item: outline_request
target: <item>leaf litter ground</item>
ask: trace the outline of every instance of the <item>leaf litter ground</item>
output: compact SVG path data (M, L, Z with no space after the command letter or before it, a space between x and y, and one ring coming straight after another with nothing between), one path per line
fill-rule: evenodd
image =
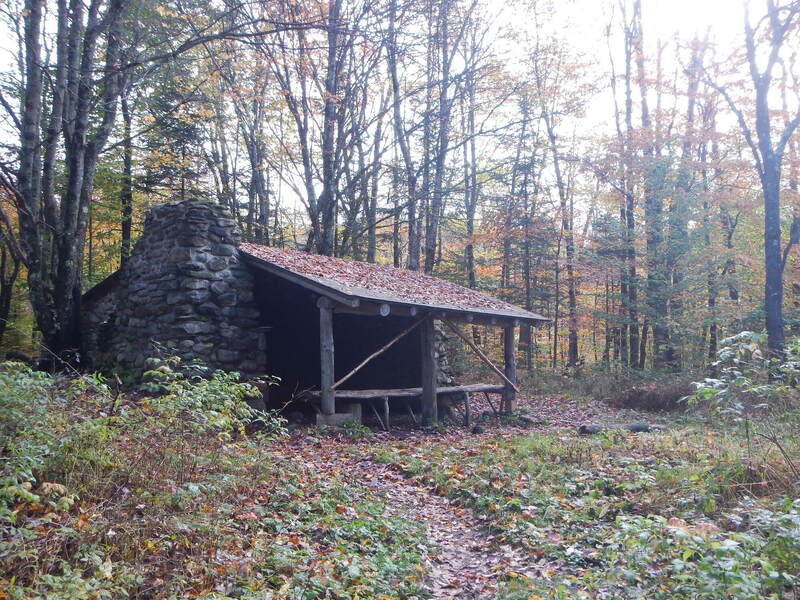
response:
M426 434L417 430L400 428L388 433L379 433L370 439L357 443L343 438L309 437L306 432L297 431L277 450L287 461L318 473L357 481L366 493L372 494L386 502L385 516L424 524L429 546L420 549L425 559L426 577L426 590L433 599L471 599L495 597L504 581L518 577L531 579L550 567L541 557L502 539L483 524L485 518L441 495L417 478L406 478L395 465L378 462L376 456L383 448L412 449L420 444L454 448L473 438L513 437L524 432L520 427L494 422L484 433L476 435L463 428L452 428L443 433ZM577 423L615 420L620 414L598 403L548 399L525 400L524 404L528 413L536 416L539 431L573 426ZM477 412L491 408L476 399Z
M302 460L308 469L357 480L366 492L386 500L386 516L424 524L429 546L420 549L425 557L426 569L426 589L434 599L466 599L491 597L497 592L498 580L509 573L523 573L526 568L527 558L524 552L507 544L497 544L494 536L480 525L480 521L470 510L462 508L427 488L405 478L388 465L377 463L371 458L359 457L350 452L348 447L335 440L322 440L312 444L298 434L285 444L286 460Z

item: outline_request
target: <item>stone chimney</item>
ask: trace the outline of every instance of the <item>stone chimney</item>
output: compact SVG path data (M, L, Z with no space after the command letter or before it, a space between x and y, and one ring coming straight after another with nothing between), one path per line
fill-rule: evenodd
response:
M152 209L146 219L143 233L126 264L119 273L119 282L103 309L87 317L87 330L101 332L87 348L96 368L109 370L122 368L136 376L141 374L148 357L178 355L186 361L197 360L212 368L239 372L246 376L264 374L266 358L259 328L259 311L254 300L252 274L240 261L237 249L240 237L235 224L223 207L205 200L192 199L158 205ZM105 318L102 325L92 328L90 322Z

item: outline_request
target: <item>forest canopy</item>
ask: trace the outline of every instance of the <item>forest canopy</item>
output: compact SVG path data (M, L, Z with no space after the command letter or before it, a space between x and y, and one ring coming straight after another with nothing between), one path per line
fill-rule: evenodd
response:
M769 349L782 354L787 335L798 331L800 285L794 248L800 238L798 171L800 3L795 0L754 1L732 7L733 44L715 28L667 35L647 17L653 1L623 0L592 4L597 16L591 48L568 28L583 4L525 0L504 5L486 0L172 1L128 0L10 0L0 3L4 35L0 93L2 156L0 166L0 327L6 347L31 351L34 339L58 355L79 347L80 295L127 260L149 206L169 200L208 196L229 209L247 241L422 270L492 294L553 319L546 327L521 332L522 360L527 367L577 368L586 363L679 371L713 361L719 340L744 329L767 330Z

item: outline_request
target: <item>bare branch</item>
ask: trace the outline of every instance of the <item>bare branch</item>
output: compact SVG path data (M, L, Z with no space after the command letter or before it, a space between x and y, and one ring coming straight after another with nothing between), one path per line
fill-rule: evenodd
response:
M713 81L709 76L703 78L704 83L721 94L736 117L742 133L754 157L759 175L763 173L764 169L760 153L752 135L752 131L746 121L743 113L738 107L725 88Z

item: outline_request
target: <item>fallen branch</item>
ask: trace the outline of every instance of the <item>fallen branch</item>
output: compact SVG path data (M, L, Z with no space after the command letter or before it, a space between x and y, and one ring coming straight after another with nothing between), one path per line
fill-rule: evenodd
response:
M595 424L584 424L579 426L578 431L579 435L587 435L598 434L605 430L625 430L634 433L663 431L665 428L659 425L641 424L632 424L613 426L606 426Z

